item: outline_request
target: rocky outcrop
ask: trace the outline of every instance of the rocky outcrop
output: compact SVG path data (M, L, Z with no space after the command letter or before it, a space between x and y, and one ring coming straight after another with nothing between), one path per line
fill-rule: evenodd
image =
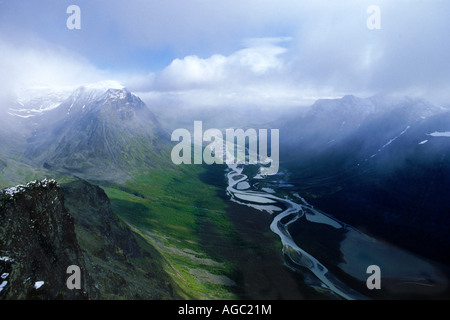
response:
M68 289L67 280L71 274L67 274L67 268L72 265L78 265L81 270L85 270L80 248L78 244L74 228L74 222L64 205L63 191L55 181L44 179L0 191L0 298L5 299L79 299L88 298L88 293L83 285L84 290ZM81 280L85 282L86 276L81 273Z
M175 285L164 269L165 261L153 247L116 216L112 209L110 201L103 189L82 180L60 185L53 180L44 180L0 190L0 299L52 299L171 299L178 298ZM67 267L77 265L80 269L81 289L68 289L66 280L73 275Z
M90 276L91 285L98 289L98 299L150 299L154 300L179 298L176 294L175 285L163 267L166 263L162 256L147 242L117 217L112 208L111 203L104 190L83 180L79 180L61 185L64 192L66 206L70 213L74 217L76 233L79 245L82 249L87 272Z

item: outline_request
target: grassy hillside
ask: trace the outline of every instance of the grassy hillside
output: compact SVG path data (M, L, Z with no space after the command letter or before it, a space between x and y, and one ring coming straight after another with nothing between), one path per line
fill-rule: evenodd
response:
M136 177L124 185L111 185L103 187L111 201L115 213L123 219L131 228L142 236L157 249L171 266L167 271L182 288L184 297L194 299L236 298L235 291L236 284L233 278L235 267L229 263L211 256L203 248L203 238L206 233L213 234L213 238L232 241L236 236L226 213L226 204L218 195L219 188L206 184L200 180L200 176L206 169L199 166L181 166L174 170L158 170Z

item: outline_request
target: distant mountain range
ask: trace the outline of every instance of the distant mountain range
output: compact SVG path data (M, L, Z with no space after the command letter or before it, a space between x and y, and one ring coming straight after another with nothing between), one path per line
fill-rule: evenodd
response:
M450 111L421 99L376 96L364 99L353 96L345 96L341 99L319 100L304 114L288 121L280 127L282 165L292 171L292 181L303 196L323 210L350 224L361 228L409 249L441 261L450 262L450 242L448 236L450 228Z

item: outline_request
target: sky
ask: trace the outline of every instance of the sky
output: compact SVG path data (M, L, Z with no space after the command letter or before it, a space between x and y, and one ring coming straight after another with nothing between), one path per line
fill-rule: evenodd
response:
M189 106L262 106L274 108L304 106L319 98L338 97L349 94L365 97L376 94L396 94L422 97L438 104L450 106L450 23L448 19L450 0L398 0L394 1L362 0L214 0L116 0L24 0L20 1L0 0L0 99L24 88L36 86L75 86L108 79L116 80L157 105L174 104ZM68 29L66 22L72 16L66 10L71 4L80 7L80 29ZM367 20L373 18L373 11L367 12L372 4L379 8L379 29L368 29Z

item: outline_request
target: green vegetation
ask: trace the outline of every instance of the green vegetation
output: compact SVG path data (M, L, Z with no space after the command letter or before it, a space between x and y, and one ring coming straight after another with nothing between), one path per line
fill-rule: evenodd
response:
M109 185L103 187L111 201L114 212L158 250L168 263L167 271L184 291L177 293L186 298L193 299L232 299L237 297L234 293L236 284L232 277L236 269L230 262L222 261L217 255L213 257L205 248L205 241L231 241L235 238L233 226L227 216L225 202L218 195L219 188L205 183L199 178L208 170L200 166L181 166L175 169L155 170L149 173L140 175L122 185Z
M162 264L179 288L174 288L179 296L190 299L237 299L236 268L231 262L210 248L224 245L229 247L238 241L234 228L227 215L227 206L219 194L224 188L206 183L201 180L211 168L199 166L163 166L157 158L153 169L140 168L140 175L134 170L132 179L124 183L90 181L104 189L110 200L115 214L159 252L166 262ZM69 175L33 166L8 158L3 163L0 173L0 187L5 188L45 178L54 178L60 183L66 183L77 179ZM89 233L80 233L85 246L89 247ZM222 168L216 168L222 173Z

